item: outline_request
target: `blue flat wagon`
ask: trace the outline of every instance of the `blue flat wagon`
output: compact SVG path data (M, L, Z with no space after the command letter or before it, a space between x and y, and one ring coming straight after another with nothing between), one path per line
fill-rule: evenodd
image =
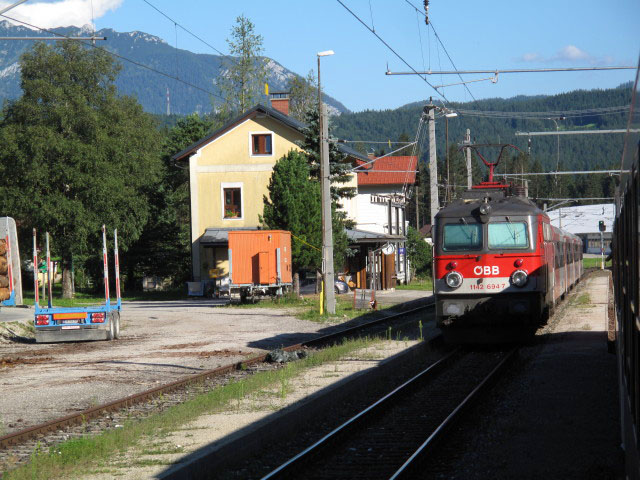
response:
M116 303L112 304L110 300L109 287L108 262L105 225L102 229L103 241L103 258L105 297L105 305L86 307L52 307L52 282L51 273L52 269L49 245L49 236L46 232L46 254L47 276L48 306L44 308L40 308L38 294L38 279L35 273L35 267L38 263L37 251L36 230L33 230L33 250L35 305L34 322L36 343L43 343L97 340L111 340L119 338L120 332L120 318L121 304L117 234L117 228L114 232L114 253L115 271Z

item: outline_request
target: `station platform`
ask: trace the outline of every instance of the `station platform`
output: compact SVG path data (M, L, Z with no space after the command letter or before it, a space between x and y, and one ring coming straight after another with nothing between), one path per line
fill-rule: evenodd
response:
M458 446L456 452L445 453L434 468L448 478L483 479L503 479L574 478L593 479L624 478L623 455L620 445L619 405L616 357L607 350L607 309L610 296L609 287L610 272L605 270L591 273L571 291L534 344L522 347L520 351L520 363L491 393L491 398L469 414L474 416L471 427L454 434L450 444Z

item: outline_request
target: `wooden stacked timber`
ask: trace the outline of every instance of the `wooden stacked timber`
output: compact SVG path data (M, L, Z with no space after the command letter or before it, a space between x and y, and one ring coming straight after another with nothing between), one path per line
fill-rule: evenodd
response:
M5 239L0 239L0 301L8 300L10 297L9 281L8 274L7 247Z

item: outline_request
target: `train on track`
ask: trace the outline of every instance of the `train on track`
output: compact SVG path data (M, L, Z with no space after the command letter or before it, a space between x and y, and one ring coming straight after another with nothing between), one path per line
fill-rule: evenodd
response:
M576 236L551 225L549 216L524 195L524 189L494 181L493 172L506 148L513 145L473 145L474 149L481 147L501 147L497 162L490 163L476 150L489 169L489 180L467 190L462 197L441 209L435 217L434 250L434 288L437 324L449 340L464 342L491 342L517 339L533 331L547 320L551 308L579 281L582 274L582 241Z
M640 165L639 161L640 147L640 65L636 75L621 163L620 182L616 190L616 216L612 246L613 260L613 274L615 298L615 346L618 362L620 399L622 430L622 445L625 451L626 465L626 478L632 480L640 480L640 225Z

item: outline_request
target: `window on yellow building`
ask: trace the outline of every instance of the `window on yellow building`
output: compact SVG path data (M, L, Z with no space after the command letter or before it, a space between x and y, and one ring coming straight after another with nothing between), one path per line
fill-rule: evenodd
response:
M241 218L242 214L241 207L241 188L224 188L223 192L224 200L224 218Z
M251 134L252 155L272 155L272 134Z

